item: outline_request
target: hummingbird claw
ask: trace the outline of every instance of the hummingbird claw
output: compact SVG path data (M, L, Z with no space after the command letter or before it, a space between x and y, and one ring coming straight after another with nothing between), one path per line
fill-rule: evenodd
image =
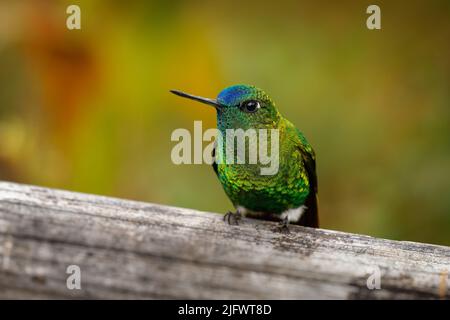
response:
M239 225L239 220L241 220L241 213L238 211L237 211L234 213L230 211L229 211L224 215L223 220L223 221L227 221L229 225L235 224L233 225Z
M289 221L286 216L286 218L280 221L278 226L277 227L276 231L281 232L279 233L289 234L290 232L288 225L289 225Z

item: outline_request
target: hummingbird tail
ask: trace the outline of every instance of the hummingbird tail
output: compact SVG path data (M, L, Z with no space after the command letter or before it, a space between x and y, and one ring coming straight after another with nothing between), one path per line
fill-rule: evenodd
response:
M308 196L306 200L305 205L307 209L303 215L298 223L300 225L308 227L317 228L319 227L318 208L318 198L317 193L313 192Z

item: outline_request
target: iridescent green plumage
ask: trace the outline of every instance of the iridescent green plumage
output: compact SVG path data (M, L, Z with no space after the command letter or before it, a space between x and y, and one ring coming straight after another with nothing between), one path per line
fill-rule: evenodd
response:
M284 213L302 208L301 217L298 221L294 220L290 222L313 227L318 227L317 197L317 182L315 168L315 158L314 151L300 131L290 122L280 114L271 98L263 91L253 86L243 85L236 85L223 90L215 100L201 98L185 94L177 91L172 91L176 94L213 105L217 108L217 127L225 137L227 129L269 129L279 129L279 171L273 175L260 175L261 163L253 164L222 163L214 164L214 169L225 191L235 207L241 210L245 210L248 215L266 219L281 219ZM226 144L224 143L221 148L217 147L215 151L215 157L224 157L226 153ZM246 109L247 104L254 108L257 102L258 109L250 111Z

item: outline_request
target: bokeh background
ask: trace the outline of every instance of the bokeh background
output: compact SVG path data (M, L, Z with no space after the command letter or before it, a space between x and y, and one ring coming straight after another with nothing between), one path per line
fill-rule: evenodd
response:
M94 0L78 1L0 0L0 179L225 213L232 208L209 165L174 165L170 159L172 131L177 128L193 129L193 120L203 120L204 128L215 127L214 110L169 94L168 90L174 88L214 98L223 87L238 83L253 84L266 90L275 100L282 113L304 132L317 153L321 218L322 227L389 238L450 245L450 1L273 1L128 1ZM82 31L70 31L65 28L68 4L81 5ZM374 32L366 28L366 7L378 3L382 12L382 29Z

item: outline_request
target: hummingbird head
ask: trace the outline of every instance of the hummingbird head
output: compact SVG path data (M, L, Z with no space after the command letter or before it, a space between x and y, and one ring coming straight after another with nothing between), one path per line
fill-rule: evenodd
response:
M192 95L176 90L170 90L174 94L210 105L216 108L217 112L218 129L236 129L240 128L245 130L250 129L264 129L276 128L281 117L272 100L263 90L249 85L235 85L222 90L219 94L216 99L210 99Z

